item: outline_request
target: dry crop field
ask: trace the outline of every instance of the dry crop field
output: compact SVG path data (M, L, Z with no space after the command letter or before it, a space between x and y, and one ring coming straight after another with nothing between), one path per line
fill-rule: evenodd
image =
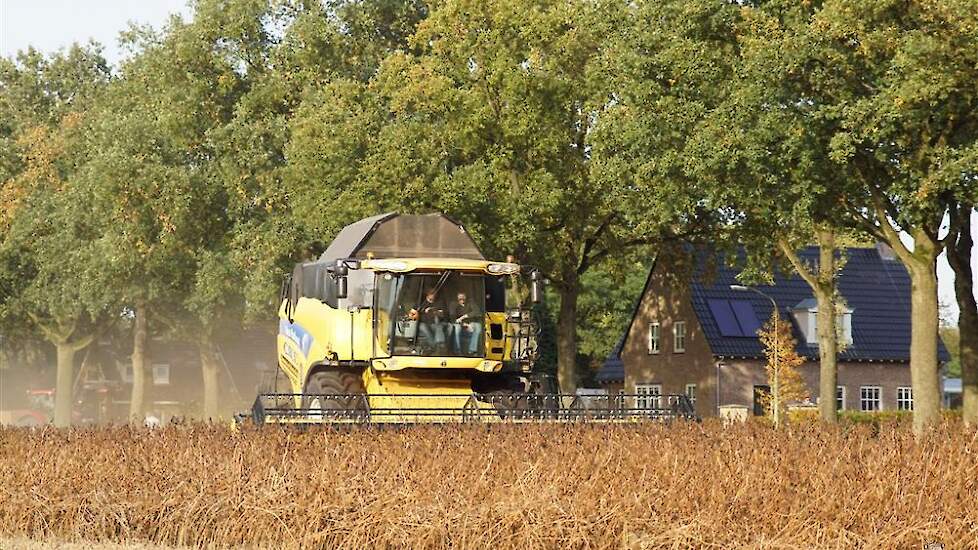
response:
M918 443L905 427L793 428L780 434L756 423L726 428L710 422L697 424L623 426L563 425L436 426L348 431L263 429L234 432L218 426L188 426L154 430L118 428L31 431L0 429L0 539L208 546L332 548L404 547L419 548L923 548L927 542L942 542L947 549L978 546L978 438L952 423Z

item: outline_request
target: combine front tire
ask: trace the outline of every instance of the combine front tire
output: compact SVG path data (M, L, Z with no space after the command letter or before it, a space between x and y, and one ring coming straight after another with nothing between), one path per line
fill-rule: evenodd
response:
M335 420L366 420L368 409L361 375L354 371L335 368L313 372L307 381L303 394L303 407L310 417L324 421Z

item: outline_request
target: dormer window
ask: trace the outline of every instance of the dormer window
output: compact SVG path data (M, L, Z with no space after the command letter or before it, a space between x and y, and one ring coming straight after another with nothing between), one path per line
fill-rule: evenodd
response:
M812 297L801 302L792 308L792 312L799 327L805 338L806 344L818 346L818 335L817 316L818 310L817 301ZM843 305L839 310L836 321L837 325L839 343L845 346L851 346L853 342L852 333L852 316L853 310Z

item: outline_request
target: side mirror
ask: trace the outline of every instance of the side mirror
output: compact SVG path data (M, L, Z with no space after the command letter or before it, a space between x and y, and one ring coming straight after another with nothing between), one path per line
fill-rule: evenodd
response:
M348 268L346 264L343 260L337 260L333 272L336 278L337 290L337 299L343 299L347 298L348 292Z
M532 304L538 304L542 301L543 293L543 279L542 274L537 270L535 270L530 273L531 285L530 291Z

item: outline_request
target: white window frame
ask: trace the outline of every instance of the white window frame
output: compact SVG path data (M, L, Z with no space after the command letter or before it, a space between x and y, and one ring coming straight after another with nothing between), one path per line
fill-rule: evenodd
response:
M913 398L912 387L908 386L899 386L896 395L897 409L903 411L913 411Z
M882 403L882 390L880 386L876 385L874 386L860 386L860 410L866 412L878 411L883 410ZM876 406L875 408L867 408L867 403L871 404L875 402ZM874 396L867 397L867 392L876 394Z
M685 321L676 321L673 325L673 333L674 353L682 353L686 351L686 336L687 334Z
M806 343L810 345L818 345L818 313L817 308L795 310L794 315L805 337ZM836 315L836 324L838 341L848 346L853 345L852 324L852 310L847 310Z
M846 410L846 404L847 390L845 386L836 386L836 392L835 399L837 411Z
M657 321L653 321L649 324L648 333L648 354L651 355L660 353L661 333L661 324Z
M685 384L684 392L691 404L695 407L696 401L697 386L695 383Z
M645 383L645 384L635 384L635 408L642 410L649 410L661 408L662 384Z
M169 363L156 363L151 366L152 385L157 386L163 386L170 385L170 377L171 367Z
M846 311L838 316L838 325L841 330L840 340L847 346L853 346L852 321L852 315L851 311Z
M818 342L817 309L810 309L806 311L808 329L806 332L806 342L809 344L817 344Z

